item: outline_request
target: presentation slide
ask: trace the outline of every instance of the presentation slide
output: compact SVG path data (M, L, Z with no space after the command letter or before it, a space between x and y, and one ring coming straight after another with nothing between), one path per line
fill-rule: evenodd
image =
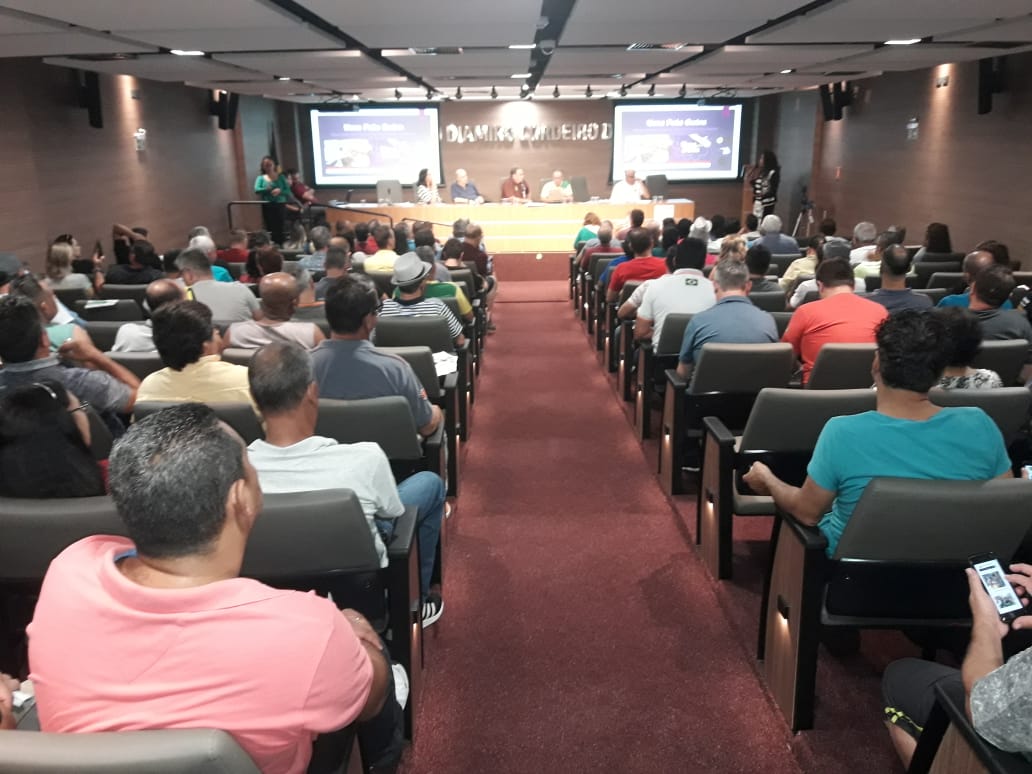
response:
M738 178L739 172L742 105L618 105L614 108L613 175L616 180L622 179L624 169L634 168L640 180L651 174L665 174L670 181L727 180Z
M392 107L358 109L350 111L311 110L311 136L316 185L346 187L375 185L378 180L397 180L406 185L414 184L420 169L427 168L439 183L441 174L438 109L434 107Z

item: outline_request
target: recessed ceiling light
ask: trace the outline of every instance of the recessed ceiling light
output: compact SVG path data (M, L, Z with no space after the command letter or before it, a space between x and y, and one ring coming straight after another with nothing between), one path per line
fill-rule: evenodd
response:
M287 81L291 80L290 77L282 76L277 76L276 80L281 81Z
M170 53L177 56L192 56L197 57L206 55L204 51L198 50L189 50L171 49Z
M511 79L526 79L531 77L531 73L517 73L510 76Z
M536 48L536 43L530 43L528 44L510 44L507 48L514 50L530 50Z
M784 75L791 74L795 72L793 68L788 68L780 71L779 70L780 74Z
M909 39L894 39L885 41L885 45L911 45L919 43L921 39L917 38L913 38Z

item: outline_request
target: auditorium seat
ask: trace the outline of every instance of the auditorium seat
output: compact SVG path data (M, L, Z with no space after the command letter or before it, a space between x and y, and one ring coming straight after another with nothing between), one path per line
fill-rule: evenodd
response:
M147 284L105 284L98 292L98 296L102 299L127 299L132 300L138 304L143 311L146 298Z
M70 309L74 309L77 301L85 301L88 297L86 288L67 288L65 289L57 289L53 291L58 300L63 304Z
M783 336L791 320L792 314L792 310L786 311L778 311L770 312L775 321L777 328L779 339Z
M806 469L818 438L828 419L876 409L876 393L869 389L847 390L803 390L783 388L766 388L760 391L739 440L719 417L703 418L703 447L696 517L696 538L703 559L714 579L732 578L732 528L734 516L774 515L773 498L753 495L740 479L756 460L766 463L780 479L793 486L801 486L806 476Z
M759 309L769 312L780 312L785 311L786 305L786 297L784 292L780 291L769 291L763 292L749 293L748 299Z
M865 344L856 343L850 344L829 343L822 346L811 371L806 385L808 389L823 390L869 388L873 385L872 366L876 348L875 343Z
M586 329L589 336L595 333L596 323L602 312L607 294L607 287L600 287L600 279L614 258L604 256L595 262L593 255L589 269L586 286L585 312L583 318L586 323Z
M630 280L625 283L615 303L605 303L605 316L602 333L603 339L604 362L609 373L616 373L619 369L621 354L620 346L623 342L623 336L616 333L621 330L620 321L617 315L618 310L641 284L639 280ZM629 334L631 346L633 344L633 335Z
M118 331L125 322L105 320L106 321L87 321L85 330L96 347L102 352L109 352L114 345Z
M384 634L393 660L403 665L410 679L409 700L405 710L406 728L411 739L413 714L419 700L423 662L420 618L419 553L415 536L417 508L408 505L404 515L395 521L395 532L387 547L389 566L382 569L366 517L354 492L346 489L264 495L262 512L249 536L240 575L256 579L273 586L330 595L338 608L354 608L367 617L376 630Z
M912 290L916 293L927 296L931 299L933 305L937 305L947 293L946 288L915 288Z
M920 260L915 262L915 265L925 263L939 263L950 262L960 264L965 257L965 253L956 251L946 252L933 252L927 251L922 255Z
M234 281L239 281L240 277L246 272L246 263L242 262L228 262L227 265L231 276Z
M135 774L140 771L149 774L180 774L187 771L193 774L258 774L260 770L228 733L213 729L171 729L161 730L90 733L50 733L28 730L3 732L3 771L9 774Z
M685 468L699 466L701 458L702 422L705 417L717 417L734 432L739 432L745 426L758 394L767 387L787 387L794 367L795 359L791 345L784 343L758 344L725 344L710 343L704 344L689 382L683 379L672 369L665 371L666 382L659 449L659 471L661 488L669 495L683 492L683 472Z
M929 399L933 404L944 407L963 406L974 406L980 408L996 423L1006 444L1010 445L1027 433L1032 405L1032 393L1026 387L1006 387L997 389L966 389L944 390L936 388L929 392Z
M228 347L221 351L221 360L238 365L248 366L258 349L254 348Z
M248 403L210 403L210 407L220 419L232 428L243 440L244 444L249 444L253 441L264 438L264 432L252 406ZM146 417L163 409L177 404L172 402L154 401L141 401L136 403L133 409L133 414L135 421L139 421Z
M131 299L112 299L96 301L79 300L74 303L74 311L85 321L140 321L144 320L142 309L138 303Z
M793 732L813 726L818 643L823 628L961 630L971 626L966 575L967 558L974 550L994 552L1006 567L1032 524L1026 501L1028 482L1015 479L984 482L901 479L874 479L869 483L848 522L831 560L826 557L827 540L819 530L801 525L790 515L778 512L772 538L772 560L761 612L760 630L762 666L770 689Z
M796 260L802 257L797 253L789 254L772 254L771 261L768 273L779 277L783 276L788 267Z
M970 367L994 370L1001 378L1005 386L1012 386L1019 383L1019 377L1027 359L1029 343L1023 339L1012 340L991 340L983 341L979 352Z
M664 383L664 372L668 369L676 368L685 330L692 318L692 314L674 313L666 317L658 340L654 348L651 339L638 342L638 354L634 393L635 408L633 416L638 439L643 440L652 437L652 416L654 405L659 405Z
M922 262L912 264L915 275L912 279L912 288L933 288L938 287L951 288L963 282L962 266L960 262L939 262L933 263ZM934 281L937 275L949 275L949 284L938 284ZM940 278L939 282L944 283L944 278Z
M125 367L141 380L152 373L160 370L165 367L159 355L155 352L140 353L136 352L108 352L108 356L114 361Z

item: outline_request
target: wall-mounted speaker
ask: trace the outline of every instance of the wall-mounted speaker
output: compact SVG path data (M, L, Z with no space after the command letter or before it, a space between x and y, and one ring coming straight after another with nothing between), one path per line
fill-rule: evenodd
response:
M832 102L833 120L841 120L843 114L842 112L844 104L844 100L842 86L841 82L835 82L832 87Z
M98 73L88 71L83 73L83 77L80 85L79 96L80 107L85 108L88 112L89 125L94 128L103 128L103 118Z
M830 121L835 120L833 99L829 85L820 85L819 89L824 121Z
M841 107L853 106L853 88L851 82L847 81L841 82L840 101Z
M239 101L239 95L234 93L220 92L218 103L219 107L218 118L218 125L220 129L230 130L235 128Z
M978 115L988 114L992 109L992 100L994 81L994 75L993 58L979 60L978 65L977 110Z

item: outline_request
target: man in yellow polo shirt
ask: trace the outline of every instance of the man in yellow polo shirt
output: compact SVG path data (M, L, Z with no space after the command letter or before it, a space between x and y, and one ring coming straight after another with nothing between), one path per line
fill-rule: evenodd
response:
M387 224L381 224L374 228L371 235L377 246L377 252L365 258L364 267L365 272L392 272L398 255L395 249L395 239L393 230Z

